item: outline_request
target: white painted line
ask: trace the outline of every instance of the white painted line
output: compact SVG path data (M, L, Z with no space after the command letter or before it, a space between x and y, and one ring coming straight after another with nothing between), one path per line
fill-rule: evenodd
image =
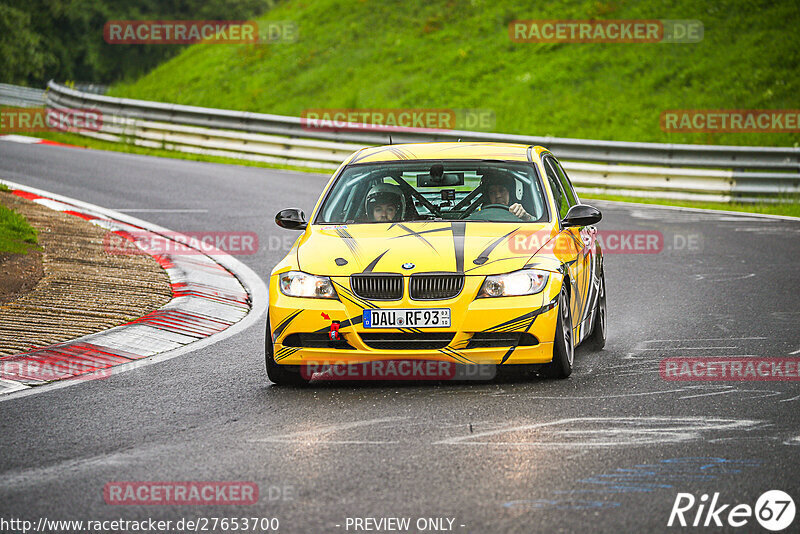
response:
M268 294L267 289L261 277L233 256L223 254L214 256L214 260L233 274L249 293L251 300L251 308L248 314L240 321L220 332L180 347L145 358L113 367L113 375L168 360L212 345L239 333L260 321L268 306ZM25 191L77 207L93 215L118 220L153 232L175 234L166 228L111 210L85 202L6 180L0 180L11 188ZM62 380L48 384L0 395L0 402L17 399L29 395L75 385L86 382L79 380ZM85 337L97 336L99 333Z
M734 281L746 279L751 278L756 276L756 273L742 274L728 274L723 273L719 274L695 274L694 276L696 281L703 280L709 282L717 282Z
M646 343L664 342L668 342L707 341L718 341L741 340L762 340L769 339L766 337L727 337L723 338L703 338L681 339L662 339L643 341Z
M753 420L721 419L697 417L587 417L562 419L551 422L513 426L496 430L463 435L435 442L434 445L466 445L563 448L612 447L674 443L704 439L704 433L753 428L762 422ZM520 441L475 441L484 438L488 438L502 434L516 434L530 431L527 440L522 435Z
M702 397L720 395L736 392L739 391L732 387L729 389L715 392L699 394L680 397L678 400L682 400Z
M788 354L793 355L800 354L800 349L799 349L797 350L796 350Z
M674 350L678 350L682 351L687 350L700 350L723 349L735 349L739 347L733 346L713 346L711 347L666 347L650 348L646 348L638 349L638 351L655 351Z
M673 394L685 392L690 387L688 386L670 390L662 390L650 392L630 393L626 393L611 395L583 396L574 396L570 395L560 396L521 395L526 399L568 401L575 400L579 401L588 400L619 398L624 398L656 395ZM461 425L452 425L456 427Z
M9 134L11 135L6 135L0 136L0 140L13 142L25 144L36 144L42 141L42 139L33 137L17 135Z
M320 440L315 437L318 436L377 424L392 423L409 419L408 417L389 417L375 419L333 424L286 434L256 439L247 440L251 442L282 442L289 443L302 442L325 443L395 443L393 442L387 442L345 441L338 440L329 441L324 439Z
M113 210L123 213L207 213L209 209L191 209L187 208L185 209L177 208L173 209L167 208L116 208Z
M4 379L0 379L0 393L4 394L4 395L12 392L29 388L29 386L19 382Z
M778 402L789 402L794 401L800 399L800 395L794 397L787 399L785 399Z

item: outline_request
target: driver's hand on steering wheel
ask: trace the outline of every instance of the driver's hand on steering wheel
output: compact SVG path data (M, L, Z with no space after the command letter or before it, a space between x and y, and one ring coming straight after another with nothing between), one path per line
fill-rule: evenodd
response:
M509 206L509 212L513 214L522 220L528 221L532 220L532 216L526 212L520 203L516 203Z

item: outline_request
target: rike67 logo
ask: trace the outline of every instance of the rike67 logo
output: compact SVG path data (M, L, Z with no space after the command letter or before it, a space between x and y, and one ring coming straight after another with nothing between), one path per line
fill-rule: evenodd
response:
M703 494L698 500L692 493L678 493L672 507L667 526L716 527L728 526L736 528L748 525L754 516L762 528L772 531L781 531L787 528L793 523L795 516L795 504L792 498L786 493L780 490L771 490L762 494L757 500L754 507L747 504L738 504L734 505L720 502L720 493L714 493L709 502L709 494Z

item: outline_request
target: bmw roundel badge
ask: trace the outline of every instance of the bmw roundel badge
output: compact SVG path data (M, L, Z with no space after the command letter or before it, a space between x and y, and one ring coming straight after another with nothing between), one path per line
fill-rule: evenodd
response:
M412 269L416 266L412 263L404 263L402 266L403 269L410 270L408 269Z

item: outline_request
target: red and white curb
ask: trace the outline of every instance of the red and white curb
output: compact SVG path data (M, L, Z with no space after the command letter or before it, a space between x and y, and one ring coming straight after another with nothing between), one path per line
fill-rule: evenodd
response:
M161 308L129 323L62 343L0 358L0 400L107 376L174 357L217 342L247 328L260 319L267 307L267 290L263 281L256 273L228 254L215 249L209 254L151 254L167 272L173 292L173 299ZM149 240L157 233L161 239L179 240L184 237L191 247L192 239L129 216L79 201L3 180L13 193L55 210L80 217L96 225L134 241Z
M24 144L39 144L77 148L85 148L78 146L34 137L12 134L0 135L0 141L6 141Z

